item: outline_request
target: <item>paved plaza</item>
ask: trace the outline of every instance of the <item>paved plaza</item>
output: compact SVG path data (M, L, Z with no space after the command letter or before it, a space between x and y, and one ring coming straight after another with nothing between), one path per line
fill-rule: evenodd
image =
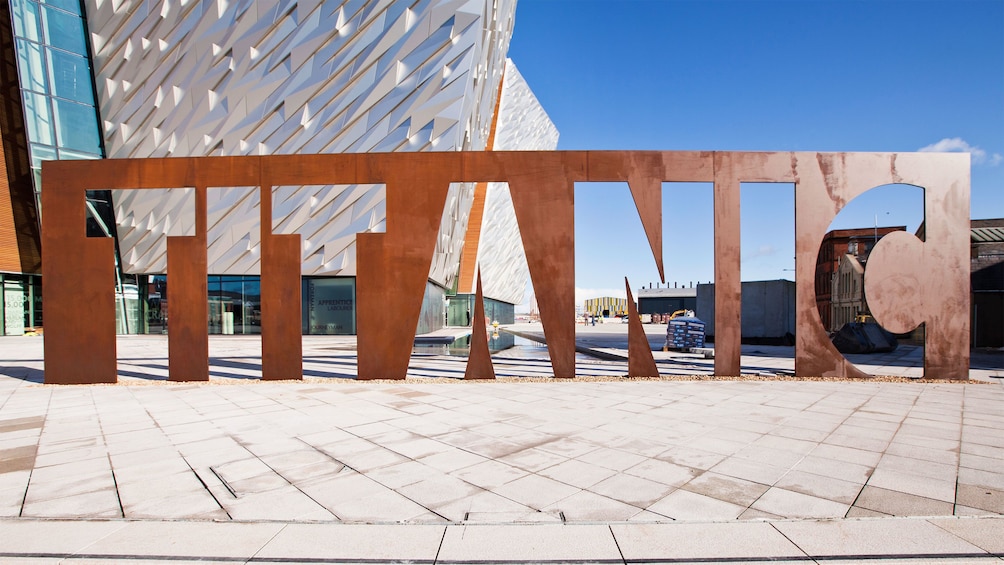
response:
M119 385L46 386L41 383L41 338L0 338L0 562L51 563L63 562L486 563L620 563L853 562L954 563L999 562L1004 552L1004 400L997 353L974 356L974 383L791 380L769 376L789 371L783 348L744 348L743 363L755 380L623 380L627 362L578 355L577 373L602 377L563 383L541 378L517 382L462 382L464 358L417 352L405 382L355 382L354 338L304 338L305 382L260 382L260 340L246 337L212 337L211 383L166 383L166 336L119 337ZM547 377L549 366L540 348L526 344L494 357L499 375ZM655 352L663 374L702 374L710 359ZM580 345L617 353L618 328L580 329ZM908 376L918 352L904 347L899 356L874 361Z

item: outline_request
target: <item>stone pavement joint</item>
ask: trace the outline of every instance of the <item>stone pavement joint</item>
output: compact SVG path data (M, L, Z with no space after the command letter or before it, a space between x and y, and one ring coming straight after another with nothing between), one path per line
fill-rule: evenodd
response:
M121 338L120 369L129 374L120 385L45 386L34 383L30 367L41 358L31 339L0 339L0 510L0 561L200 561L274 563L304 562L545 563L570 562L844 562L886 560L906 562L988 562L1004 555L1003 387L974 383L766 380L515 382L438 384L429 382L362 383L340 377L281 383L254 381L255 345L250 339L212 339L216 371L237 376L202 384L157 382L163 364L156 346L163 338ZM304 340L315 367L352 372L352 344L337 340ZM445 356L415 354L412 369L425 375L463 374L462 362ZM613 375L619 364L595 363ZM764 365L781 361L761 356Z
M137 562L296 563L422 563L426 564L567 563L838 563L893 561L901 563L996 563L1004 554L1004 518L907 518L663 523L659 524L445 525L366 525L258 522L199 522L0 519L0 538L5 540L0 560L27 563L65 561Z

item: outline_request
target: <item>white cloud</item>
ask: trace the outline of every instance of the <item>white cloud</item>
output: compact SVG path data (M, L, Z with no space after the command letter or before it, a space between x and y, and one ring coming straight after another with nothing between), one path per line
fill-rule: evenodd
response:
M777 250L774 246L770 245L761 245L756 251L747 254L747 255L741 259L745 261L751 260L756 258L770 256L776 254Z
M959 137L953 138L945 138L933 144L918 149L919 152L967 152L971 154L973 163L980 164L986 163L992 166L996 166L1004 162L1004 156L997 153L988 156L987 152L981 148L971 145Z

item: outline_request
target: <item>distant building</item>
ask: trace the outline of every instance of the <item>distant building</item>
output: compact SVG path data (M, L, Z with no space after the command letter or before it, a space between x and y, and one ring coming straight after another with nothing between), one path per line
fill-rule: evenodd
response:
M1004 219L971 220L971 347L1004 347ZM863 280L870 245L862 246L864 239L874 241L874 228L864 228L856 230L841 230L859 234L867 232L873 235L869 238L858 235L856 248L849 245L849 252L838 258L838 265L832 277L831 291L826 297L829 302L830 330L835 331L845 323L854 321L856 315L870 313L864 291ZM819 263L823 263L823 254L821 250L817 271L817 304L820 304L819 283ZM911 334L912 339L923 342L923 328L919 328ZM925 225L921 224L915 235L922 240L926 237ZM895 231L896 228L879 228L879 239L883 234L883 230Z
M795 312L795 282L787 280L741 282L741 334L743 343L793 345L796 321ZM715 284L699 284L697 287L696 316L706 323L706 333L709 341L714 341L715 329Z
M865 298L863 286L864 266L856 256L849 253L843 255L839 261L837 270L832 279L830 315L831 326L830 331L838 330L846 324L855 321L858 315L865 314L869 312Z
M906 226L894 226L837 230L832 230L824 236L817 258L814 286L816 295L817 308L824 327L829 331L835 331L842 326L833 319L832 300L836 275L843 257L849 254L863 265L876 242L883 236L894 231L906 231Z
M628 310L628 303L625 298L605 297L590 299L585 300L585 312L590 315L607 317L612 316L626 315Z
M971 340L973 347L1004 347L1004 219L971 220L971 319L972 323Z
M671 314L679 310L695 310L697 306L697 288L693 286L689 288L642 288L637 290L638 308L640 314Z

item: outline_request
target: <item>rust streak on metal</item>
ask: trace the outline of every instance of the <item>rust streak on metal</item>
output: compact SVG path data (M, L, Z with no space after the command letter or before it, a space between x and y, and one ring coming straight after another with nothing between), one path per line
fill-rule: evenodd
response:
M925 188L926 240L922 242L897 237L882 241L873 251L864 281L876 319L898 330L923 322L926 328L925 375L932 378L968 379L968 272L969 160L965 155L694 152L572 151L306 155L45 162L44 167L43 271L46 306L45 383L92 383L116 381L113 241L84 237L84 191L196 186L199 192L195 237L168 237L172 303L170 378L203 378L206 355L205 186L262 186L262 248L263 378L300 378L302 373L299 326L299 235L271 234L271 189L272 185L383 183L387 184L387 232L357 235L358 378L404 378L450 182L508 182L556 377L574 377L574 182L579 181L629 181L658 265L660 252L654 210L660 182L715 182L716 373L725 376L740 373L739 187L741 182L796 182L796 374L802 376L864 376L829 343L815 307L814 265L823 235L841 206L872 187L899 181Z

